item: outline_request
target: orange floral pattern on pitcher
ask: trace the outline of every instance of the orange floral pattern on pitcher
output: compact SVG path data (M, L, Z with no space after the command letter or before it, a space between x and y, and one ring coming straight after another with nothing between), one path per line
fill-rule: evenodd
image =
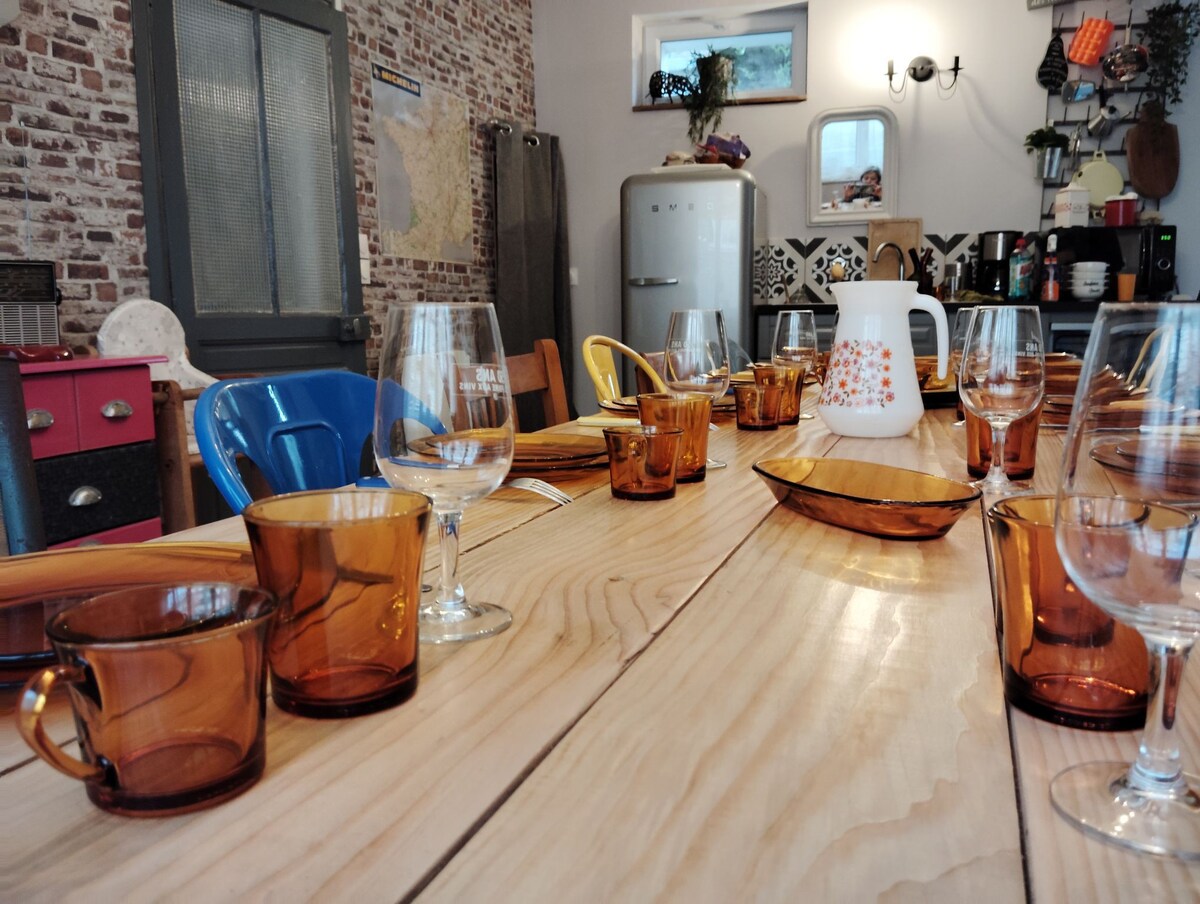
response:
M885 407L895 399L891 349L882 341L866 341L854 339L838 342L833 351L820 398L820 404L854 408Z

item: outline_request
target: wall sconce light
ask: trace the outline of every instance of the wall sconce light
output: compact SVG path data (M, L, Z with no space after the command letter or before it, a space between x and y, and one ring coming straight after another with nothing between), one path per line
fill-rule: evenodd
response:
M888 61L887 75L889 80L889 91L894 94L903 93L910 78L915 82L926 82L936 75L938 84L942 90L949 91L955 87L959 73L964 68L959 65L959 56L955 55L953 66L947 70L953 76L948 84L944 84L941 78L941 70L933 59L927 56L917 56L912 59L903 74L901 84L898 89L894 84L895 69L893 59Z

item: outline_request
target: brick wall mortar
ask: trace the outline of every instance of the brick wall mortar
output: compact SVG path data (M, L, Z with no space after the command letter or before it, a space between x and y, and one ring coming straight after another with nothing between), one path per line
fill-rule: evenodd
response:
M346 0L355 183L360 230L369 234L372 285L364 286L364 306L375 324L367 355L373 362L383 313L391 301L494 300L494 216L492 174L493 138L483 126L490 117L534 123L531 0L366 0ZM63 294L60 322L65 341L77 348L93 344L102 319L121 300L149 295L130 8L126 0L23 0L19 19L0 30L0 259L47 259L55 261ZM370 63L380 63L466 100L471 121L470 181L473 200L473 260L469 263L419 261L381 256L375 185L375 125L371 103Z

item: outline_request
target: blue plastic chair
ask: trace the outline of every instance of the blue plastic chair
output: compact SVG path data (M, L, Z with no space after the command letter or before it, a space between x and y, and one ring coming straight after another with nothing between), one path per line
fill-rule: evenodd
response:
M363 450L373 428L376 381L351 372L325 370L226 380L208 387L198 399L195 412L195 429L199 450L211 479L233 511L241 512L252 500L235 462L239 452L255 464L275 493L337 487L353 483L360 473ZM415 399L410 399L413 417L433 433L445 433L445 429L435 415Z

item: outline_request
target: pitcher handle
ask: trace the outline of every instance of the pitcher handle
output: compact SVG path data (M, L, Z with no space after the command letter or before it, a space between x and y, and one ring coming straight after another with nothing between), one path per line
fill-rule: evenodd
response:
M938 368L937 373L939 381L946 379L949 353L949 341L946 315L942 303L932 296L919 294L914 297L911 308L925 311L933 316L936 329Z
M49 738L41 719L50 691L59 680L76 683L86 681L84 669L78 666L59 664L42 670L29 679L22 691L18 709L18 729L24 740L39 756L56 769L70 777L85 781L103 778L104 771L100 766L84 762L67 754Z

